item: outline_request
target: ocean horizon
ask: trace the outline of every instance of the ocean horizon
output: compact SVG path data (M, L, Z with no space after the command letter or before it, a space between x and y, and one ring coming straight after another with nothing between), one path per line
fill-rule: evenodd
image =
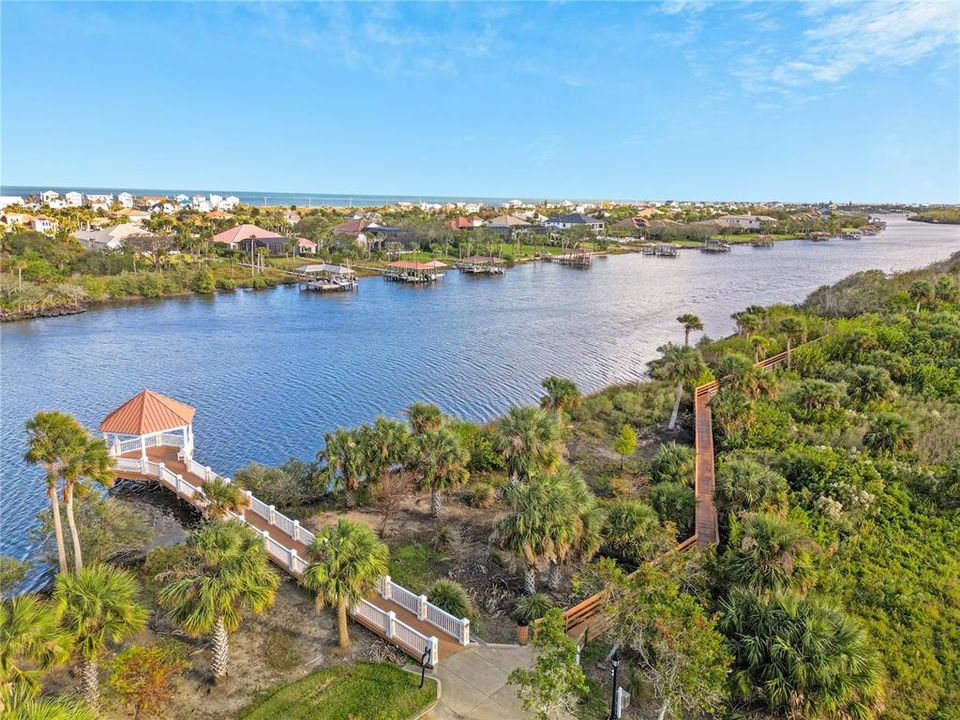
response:
M595 199L565 198L556 199L550 198L502 197L486 196L452 196L369 194L280 192L264 191L247 191L231 189L169 188L136 188L120 186L108 186L92 187L51 185L47 186L0 185L0 195L28 196L50 190L63 194L74 190L85 194L117 194L121 192L129 192L137 196L158 195L173 197L178 194L193 195L204 195L215 194L224 196L235 195L244 204L260 206L322 206L345 207L360 206L371 207L406 202L421 203L478 202L488 205L501 205L515 199L531 203L544 202L558 202L568 199L572 202L600 202Z

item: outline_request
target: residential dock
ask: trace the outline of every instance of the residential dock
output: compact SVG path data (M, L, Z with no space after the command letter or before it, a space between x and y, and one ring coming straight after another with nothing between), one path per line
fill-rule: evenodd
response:
M396 261L388 264L383 275L384 279L390 281L420 284L436 282L444 276L448 265L439 261L420 262L412 261Z
M751 246L758 248L770 248L774 246L774 241L771 235L765 234L759 235L751 241Z
M332 292L355 291L359 287L355 271L348 266L336 265L324 263L316 263L302 266L296 269L300 288L320 292Z
M720 240L712 239L707 239L701 249L702 252L711 253L721 253L730 252L731 246L727 243Z
M473 275L503 275L505 272L505 265L503 260L497 257L479 256L471 256L462 259L456 263L455 267L463 273Z
M578 248L561 255L553 256L551 260L560 264L580 268L589 268L592 263L593 255L589 250Z

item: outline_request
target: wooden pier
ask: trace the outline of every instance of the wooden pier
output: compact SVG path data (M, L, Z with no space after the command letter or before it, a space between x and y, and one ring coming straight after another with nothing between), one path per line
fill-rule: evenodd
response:
M203 485L215 479L231 482L195 460L192 423L194 408L146 389L109 414L100 426L112 455L117 478L158 483L201 512L204 508ZM470 643L470 620L455 617L428 602L426 598L398 585L386 576L379 579L377 591L350 609L350 617L420 662L427 650L427 664L432 667ZM231 514L230 519L246 524L262 536L268 559L297 580L309 565L310 547L316 536L310 531L245 490L249 505L238 514Z
M723 253L730 252L731 246L727 243L720 240L708 239L701 248L701 252L712 253Z
M470 275L503 275L505 272L505 264L503 260L497 257L479 256L470 256L470 257L460 259L454 266L461 272Z
M758 248L770 248L774 246L774 241L771 235L765 234L759 235L751 241L751 246Z
M354 291L358 289L358 283L355 271L348 266L320 263L301 266L297 270L299 288L321 292L335 292Z
M384 279L389 281L419 284L432 283L442 279L448 266L444 263L439 261L418 262L414 261L395 261L387 265L383 275Z
M589 250L583 249L574 249L564 254L552 256L551 260L560 264L578 268L589 268L592 263L593 255Z

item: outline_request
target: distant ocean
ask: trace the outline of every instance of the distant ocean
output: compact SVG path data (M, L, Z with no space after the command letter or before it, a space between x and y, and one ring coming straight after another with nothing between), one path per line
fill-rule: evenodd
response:
M484 204L497 206L514 199L530 202L539 202L545 198L525 198L392 195L365 195L294 193L185 188L170 189L117 187L16 186L1 185L0 194L23 196L36 194L50 189L62 194L71 191L78 191L84 194L117 194L121 192L129 192L137 196L174 196L178 194L193 195L217 194L225 197L231 195L238 197L242 203L259 206L275 206L279 205L357 207L381 206L405 201L415 203L480 202Z

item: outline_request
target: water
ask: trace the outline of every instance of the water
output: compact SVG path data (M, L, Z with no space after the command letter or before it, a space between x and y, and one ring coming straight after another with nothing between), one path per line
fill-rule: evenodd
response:
M166 196L172 198L179 194L192 195L218 194L224 197L235 195L242 203L258 206L275 206L279 205L351 207L376 207L403 202L419 203L476 202L492 206L499 206L512 199L520 199L526 202L540 202L543 198L505 198L466 196L462 197L444 196L378 195L297 193L212 189L151 189L120 187L25 186L0 186L0 195L11 195L25 197L51 190L64 194L71 191L78 191L85 195L92 194L109 194L116 195L122 192L130 192L136 196Z
M33 552L26 535L46 502L41 471L23 464L23 422L39 409L62 409L92 428L111 410L145 387L194 404L197 459L226 474L249 462L275 463L289 456L313 458L325 431L370 420L378 414L396 416L414 400L432 400L451 413L479 421L493 418L513 404L536 402L541 379L550 373L570 377L585 391L640 377L662 343L683 340L676 316L687 311L700 315L710 336L721 336L734 330L730 314L751 304L800 301L815 288L863 269L901 270L922 266L960 250L960 227L928 225L891 218L885 233L862 241L786 242L768 250L741 246L722 256L684 250L678 260L630 255L597 259L588 271L544 263L513 268L500 278L465 277L453 270L436 286L421 288L363 278L356 294L321 295L292 287L146 302L103 308L80 315L7 324L2 327L0 434L0 540L2 551L22 558Z

